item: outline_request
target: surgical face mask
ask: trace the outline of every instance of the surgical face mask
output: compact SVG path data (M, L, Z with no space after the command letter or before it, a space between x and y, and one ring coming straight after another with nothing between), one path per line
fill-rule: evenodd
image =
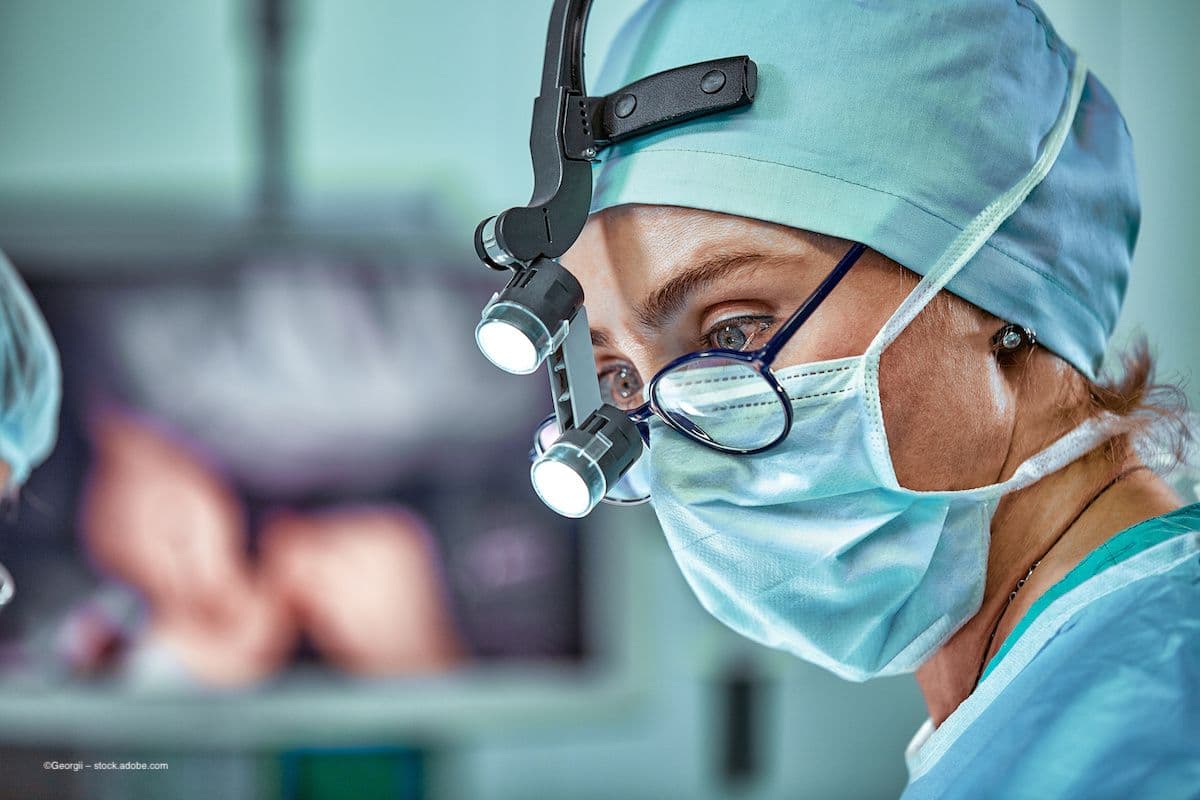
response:
M997 198L961 234L894 313L863 355L774 370L792 405L793 423L785 438L768 450L748 455L721 453L671 429L659 418L650 418L649 477L651 500L679 566L705 608L734 630L763 644L786 650L852 681L915 670L979 609L983 593L991 518L999 498L1067 465L1114 433L1111 416L1088 421L1021 465L1007 481L970 490L923 492L902 488L896 478L887 442L879 390L879 365L882 352L961 268L1049 171L1074 117L1086 70L1076 63L1069 98L1034 167L1017 185ZM756 437L756 429L779 424L772 412L774 396L758 382L739 381L734 367L718 365L694 370L688 400L715 438Z

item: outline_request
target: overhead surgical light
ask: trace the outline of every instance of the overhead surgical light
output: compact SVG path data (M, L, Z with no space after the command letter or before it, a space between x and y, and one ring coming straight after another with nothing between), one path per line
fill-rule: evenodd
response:
M515 272L507 285L485 306L474 336L481 352L494 364L509 373L528 374L547 363L558 429L564 433L532 464L531 479L538 496L556 512L573 517L584 517L638 460L644 444L635 424L618 408L601 402L582 288L576 279L555 259L570 249L585 225L592 200L592 163L608 145L697 118L750 105L757 87L757 66L745 55L702 62L650 75L601 98L587 96L583 72L583 42L591 0L555 0L551 13L540 93L535 100L530 139L535 188L529 204L483 220L474 232L477 255L489 268Z

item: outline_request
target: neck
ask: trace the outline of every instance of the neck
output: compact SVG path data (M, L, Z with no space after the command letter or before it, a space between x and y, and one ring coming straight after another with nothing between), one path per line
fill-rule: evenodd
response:
M974 689L982 660L991 658L1035 601L1101 544L1129 526L1177 508L1181 503L1164 481L1146 469L1128 471L1140 465L1134 456L1115 464L1101 448L1022 491L1003 497L993 519L984 597L980 610L915 673L935 725L940 725ZM1036 562L1037 566L1010 602L1010 595ZM1103 488L1118 475L1124 475L1109 487Z

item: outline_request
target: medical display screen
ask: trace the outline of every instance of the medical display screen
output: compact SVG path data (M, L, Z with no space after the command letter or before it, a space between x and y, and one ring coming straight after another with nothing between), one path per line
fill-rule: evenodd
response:
M295 674L399 678L509 661L581 662L588 654L580 589L582 565L577 526L544 508L529 489L527 435L550 405L540 383L498 374L479 359L469 335L480 291L469 278L412 257L365 258L308 249L233 258L204 270L115 271L80 269L53 279L30 278L61 349L65 391L58 448L0 522L0 560L13 572L18 594L0 619L0 685L53 684L178 688L255 686Z

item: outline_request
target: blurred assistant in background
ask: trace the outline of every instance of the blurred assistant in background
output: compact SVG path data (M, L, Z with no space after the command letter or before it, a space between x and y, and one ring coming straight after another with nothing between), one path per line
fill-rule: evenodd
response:
M515 274L485 308L476 336L484 356L508 372L529 373L546 361L560 438L537 450L530 478L545 503L566 516L585 516L605 494L635 479L643 486L678 565L703 607L733 630L854 681L915 672L931 716L908 747L908 797L1046 796L1189 796L1200 783L1200 702L1192 690L1200 676L1200 504L1187 505L1167 479L1187 464L1194 435L1179 386L1153 384L1153 360L1144 342L1105 360L1128 283L1141 212L1128 129L1113 99L1035 4L1005 0L851 7L835 2L650 2L636 12L610 48L597 97L586 92L581 53L589 2L556 2L530 140L536 181L531 201L480 223L475 246L485 265Z
M54 444L57 434L57 420L61 399L61 374L57 350L43 317L28 289L4 255L0 251L0 493L0 501L11 510L32 470L46 458ZM9 603L15 591L13 579L0 563L0 608Z

